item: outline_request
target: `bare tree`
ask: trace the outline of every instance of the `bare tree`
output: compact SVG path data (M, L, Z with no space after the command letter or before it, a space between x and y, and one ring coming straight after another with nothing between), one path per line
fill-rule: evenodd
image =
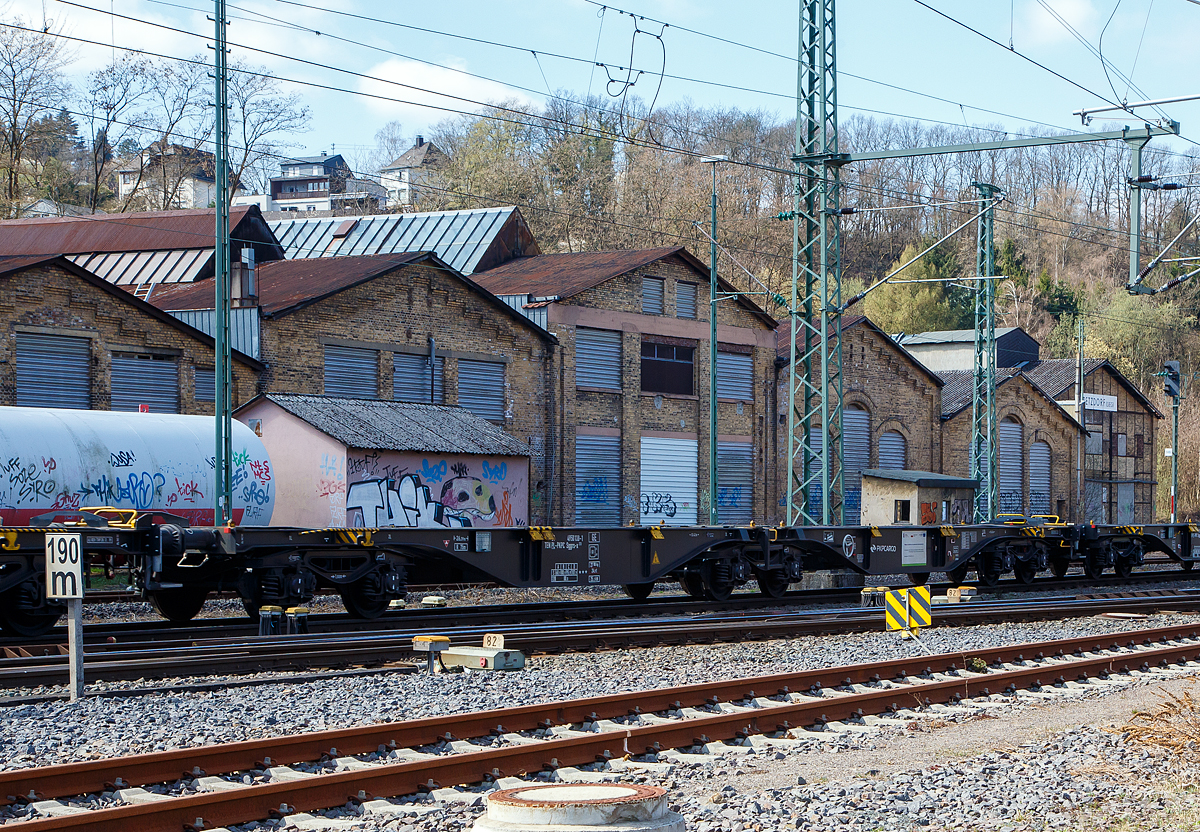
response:
M297 94L283 92L279 81L264 67L250 67L240 62L230 67L228 91L231 109L230 164L231 189L237 182L244 188L254 187L265 192L272 172L277 170L283 151L294 145L283 138L301 131L308 126L310 113Z
M192 60L152 65L149 69L149 88L145 118L147 137L153 134L154 140L138 157L130 173L137 177L127 194L122 209L164 210L198 201L203 195L195 193L184 194L189 183L213 177L212 153L204 148L211 142L214 126L211 102L211 79L201 56Z
M73 58L61 46L59 40L49 34L22 29L23 21L17 17L11 26L0 27L0 147L3 153L3 197L8 215L24 197L24 166L34 126L43 117L54 114L69 98L69 89L62 72Z
M152 65L146 60L117 62L89 74L84 95L84 119L85 139L88 143L88 207L94 212L106 198L117 191L107 181L117 157L118 148L131 148L136 152L140 151L145 132L139 108L150 94L153 83Z

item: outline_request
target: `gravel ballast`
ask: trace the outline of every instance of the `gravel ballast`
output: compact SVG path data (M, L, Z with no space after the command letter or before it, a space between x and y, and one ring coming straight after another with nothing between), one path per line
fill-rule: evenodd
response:
M1158 683L1147 676L1114 693L1107 687L1088 688L1052 704L1022 697L996 697L985 711L914 713L910 724L843 733L812 733L786 748L740 749L727 753L662 760L649 768L600 775L665 786L695 832L739 832L781 829L921 829L1074 830L1092 810L1105 807L1085 828L1103 829L1123 811L1153 814L1144 789L1180 782L1163 807L1187 804L1186 777L1191 770L1176 760L1101 729L1100 723L1119 727L1132 709L1125 700L1098 715L1093 705L1136 696L1150 703ZM198 693L84 699L77 703L54 702L0 709L0 768L19 768L633 690L891 659L920 654L919 646L883 632L707 646L662 647L595 654L533 657L525 671L506 674L378 675L271 684ZM977 648L1191 623L1194 615L1161 614L1131 621L1095 617L1053 622L934 628L921 635L928 652L968 652ZM465 828L483 807L408 801L414 815L357 819L359 828L416 831ZM1054 707L1066 715L1034 736L1019 733L1032 717ZM1004 727L963 746L949 741L992 724ZM165 682L96 684L91 689L118 690ZM1116 829L1190 828L1167 825ZM9 691L10 696L50 691Z

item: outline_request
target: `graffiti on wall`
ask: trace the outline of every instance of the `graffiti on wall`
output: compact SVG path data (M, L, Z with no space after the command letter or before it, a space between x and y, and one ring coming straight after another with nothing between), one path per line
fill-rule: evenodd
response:
M494 527L528 525L528 462L523 459L500 459L451 455L432 458L415 454L372 451L348 456L346 467L351 481L345 491L346 525L375 527L394 526L423 528Z

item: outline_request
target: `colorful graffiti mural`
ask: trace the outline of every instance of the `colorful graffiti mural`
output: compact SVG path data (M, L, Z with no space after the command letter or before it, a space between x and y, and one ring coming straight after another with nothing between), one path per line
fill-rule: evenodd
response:
M450 455L432 458L420 455L372 451L347 457L348 484L345 491L346 525L419 527L494 527L528 524L528 462L524 459L496 459Z

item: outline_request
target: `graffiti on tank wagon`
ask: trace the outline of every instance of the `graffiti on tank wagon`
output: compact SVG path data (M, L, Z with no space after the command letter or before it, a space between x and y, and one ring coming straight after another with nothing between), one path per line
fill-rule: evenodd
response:
M527 523L526 473L523 465L509 466L507 462L474 460L470 463L422 458L407 465L395 455L389 454L371 461L376 469L401 469L407 472L399 476L374 476L364 478L347 486L346 524L382 527L453 528L484 526L495 527L521 526ZM477 466L480 477L471 470Z

